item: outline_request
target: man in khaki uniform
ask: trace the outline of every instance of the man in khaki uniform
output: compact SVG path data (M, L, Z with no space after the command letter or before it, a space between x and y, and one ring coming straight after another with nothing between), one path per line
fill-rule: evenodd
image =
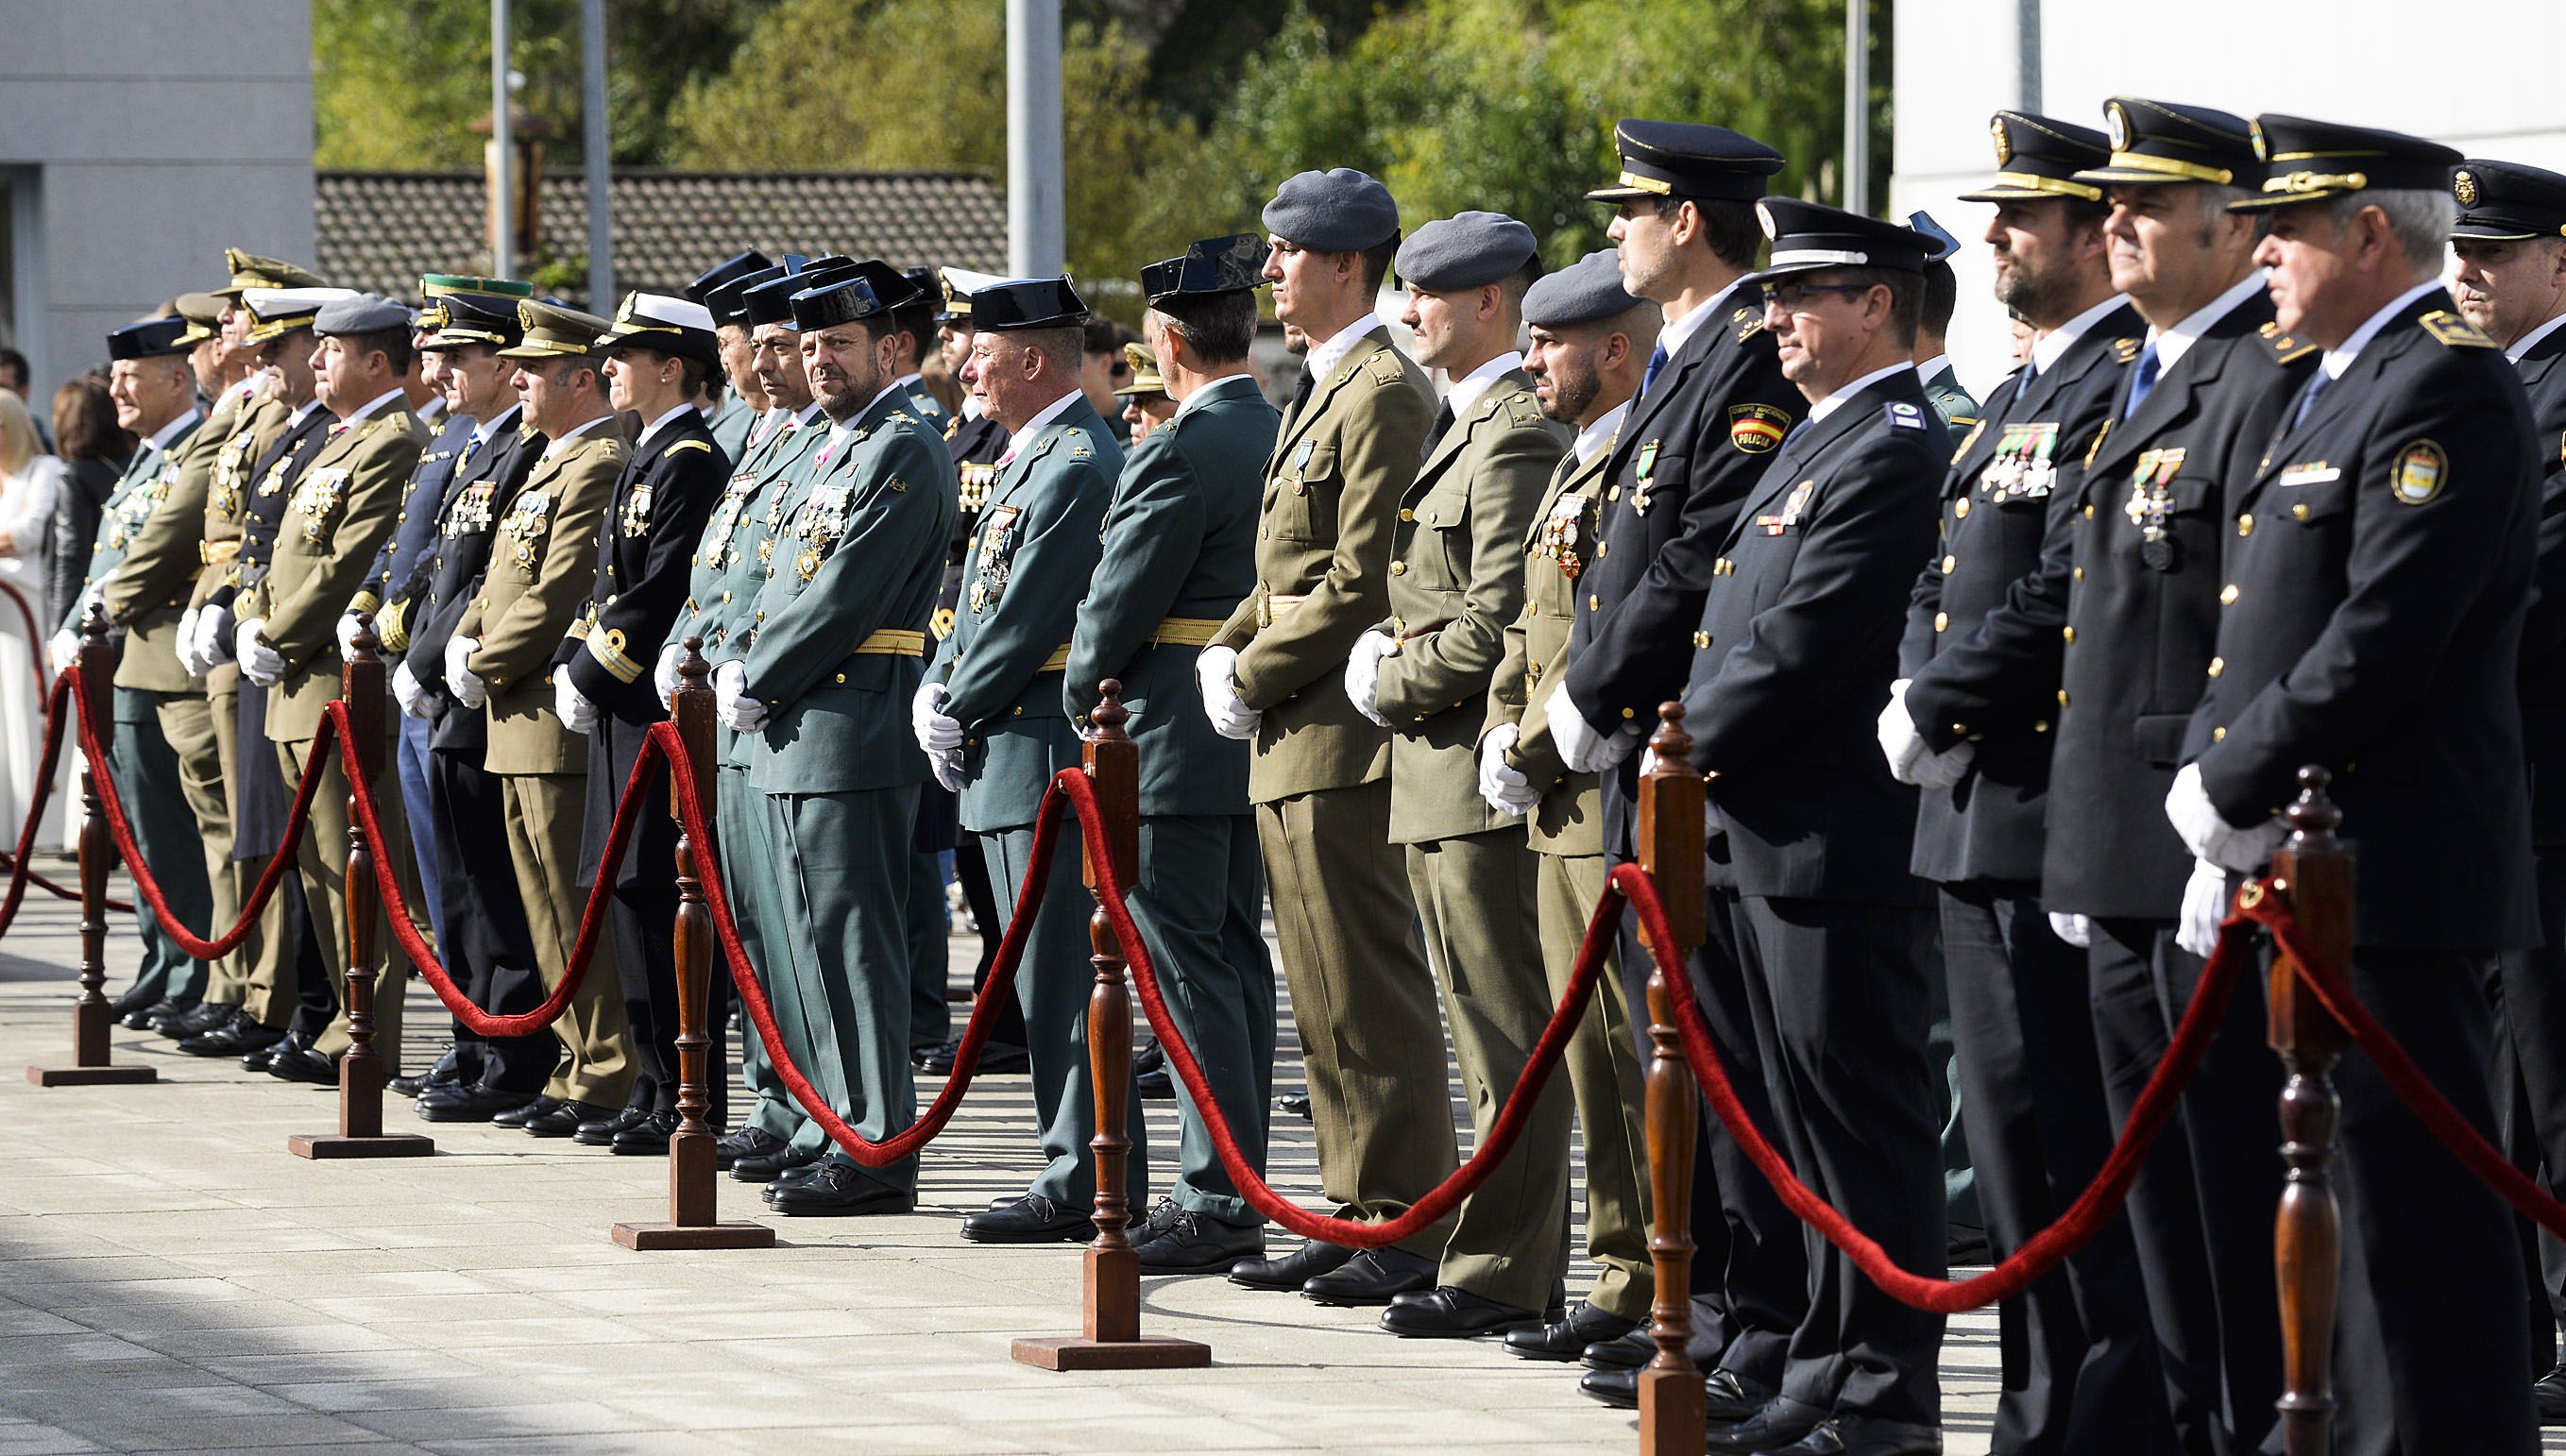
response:
M516 381L530 425L550 440L530 477L502 510L482 589L466 607L446 646L444 680L464 710L487 709L486 771L499 781L508 846L547 994L565 976L586 896L577 885L589 759L589 734L570 731L557 714L549 664L593 589L601 524L628 454L609 407L597 342L611 327L605 319L552 305L521 302L522 344L500 353L521 362ZM542 1094L562 1104L525 1123L529 1133L611 1143L612 1129L592 1134L624 1109L636 1069L614 958L601 937L592 966L553 1031L570 1053Z
M1538 274L1535 237L1525 224L1497 213L1466 212L1426 224L1399 250L1398 269L1411 295L1405 316L1420 365L1442 369L1450 382L1417 476L1401 496L1388 584L1390 617L1357 641L1344 678L1354 708L1392 731L1392 841L1405 848L1408 871L1479 1138L1484 1140L1548 1019L1536 916L1537 882L1522 824L1476 796L1476 753L1490 681L1522 600L1521 542L1542 491L1567 445L1567 431L1545 419L1516 348L1523 291ZM1540 1324L1560 1300L1567 1253L1567 1164L1570 1100L1556 1082L1538 1099L1514 1156L1460 1207L1429 1294L1392 1306L1381 1327L1403 1336L1464 1337Z
M1377 1221L1397 1216L1457 1166L1434 992L1417 933L1403 857L1390 842L1389 733L1357 714L1344 694L1343 669L1357 639L1387 616L1392 530L1432 413L1424 374L1393 347L1373 304L1400 237L1395 201L1376 178L1344 168L1290 177L1262 215L1274 247L1266 267L1278 318L1309 342L1305 365L1267 468L1257 550L1257 586L1196 663L1206 712L1224 735L1255 741L1249 784L1309 1084L1324 1191L1351 1217ZM1394 1248L1364 1253L1316 1241L1280 1258L1242 1261L1230 1277L1246 1287L1300 1291L1331 1303L1387 1303L1395 1294L1429 1288L1447 1229L1437 1225Z
M1546 414L1577 431L1520 543L1525 606L1507 632L1489 695L1489 726L1480 739L1480 793L1489 806L1525 819L1536 871L1542 959L1553 1004L1564 991L1607 876L1598 776L1567 771L1549 735L1541 688L1565 670L1579 577L1596 543L1608 451L1662 325L1660 311L1623 290L1616 249L1605 249L1533 284L1523 300L1532 346L1527 362ZM1587 1253L1600 1269L1586 1298L1545 1329L1510 1332L1506 1347L1527 1358L1572 1360L1594 1342L1616 1338L1641 1326L1653 1299L1643 1073L1631 1030L1631 1011L1614 959L1608 957L1587 1014L1574 1030L1564 1057L1585 1145Z
M339 416L286 506L265 580L236 604L235 657L245 678L270 689L265 728L289 784L300 779L327 708L342 688L336 622L394 521L403 487L427 436L407 407L401 389L411 359L408 312L381 297L359 296L325 304L314 319L316 385L321 402ZM333 992L345 983L350 927L345 879L350 828L346 805L350 745L342 745L317 790L298 859ZM384 919L375 929L375 946L383 965L374 1000L375 1048L389 1074L398 1072L401 1000L408 968ZM371 847L397 866L410 860L397 795L381 796L382 828L389 843ZM347 1045L345 1002L314 1049L276 1055L331 1060ZM387 732L381 761L390 763Z

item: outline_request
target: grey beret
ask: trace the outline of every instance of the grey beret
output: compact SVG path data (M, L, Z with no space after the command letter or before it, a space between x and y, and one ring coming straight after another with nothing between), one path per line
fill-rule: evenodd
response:
M322 336L367 334L391 330L407 330L414 320L411 312L403 306L377 295L360 295L325 304L318 312L313 325L314 334Z
M1274 199L1263 208L1262 219L1268 231L1304 248L1325 252L1361 252L1397 239L1400 229L1397 206L1387 186L1368 174L1350 168L1300 172L1282 183Z
M1538 243L1527 225L1506 215L1482 211L1464 211L1451 217L1427 222L1403 244L1396 258L1397 273L1411 286L1437 292L1473 288L1497 282L1521 270L1535 255Z
M1617 318L1639 307L1641 302L1626 291L1619 268L1617 248L1607 248L1587 254L1576 263L1540 278L1530 287L1522 303L1526 325L1547 328L1573 327Z

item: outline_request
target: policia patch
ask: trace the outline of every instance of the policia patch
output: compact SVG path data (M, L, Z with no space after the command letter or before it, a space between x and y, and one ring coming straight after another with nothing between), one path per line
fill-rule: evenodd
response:
M1742 451L1752 454L1770 451L1781 443L1792 423L1792 417L1783 410L1763 403L1750 402L1728 406L1729 425L1732 444Z
M2392 489L2397 501L2409 505L2422 505L2433 499L2443 484L2447 469L2446 454L2436 442L2426 439L2410 443L2399 453Z

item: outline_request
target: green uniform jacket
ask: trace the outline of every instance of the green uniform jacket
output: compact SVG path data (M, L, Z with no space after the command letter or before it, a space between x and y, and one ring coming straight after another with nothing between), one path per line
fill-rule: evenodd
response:
M112 623L128 631L114 684L128 689L158 692L195 691L196 683L175 660L176 628L203 566L201 540L203 509L216 461L248 413L238 390L226 390L209 417L168 453L169 465L136 506L141 517L121 565L102 595Z
M721 403L705 420L717 444L730 462L737 462L746 451L746 442L763 411L746 404L740 395L725 389Z
M452 634L479 642L464 664L488 685L486 771L494 774L577 774L587 771L589 733L568 730L557 715L548 664L593 591L601 524L629 451L610 419L539 462L500 518L480 593L467 605Z
M1576 583L1597 540L1608 449L1599 448L1592 459L1580 465L1571 454L1563 457L1522 542L1524 597L1521 612L1505 631L1505 650L1488 691L1488 724L1516 723L1519 737L1507 759L1542 796L1528 817L1528 838L1534 850L1562 855L1603 854L1599 781L1595 774L1572 774L1565 768L1550 732L1541 684L1565 672L1576 604Z
M911 734L908 709L924 669L924 634L935 604L953 506L945 485L953 471L939 432L916 416L902 390L870 403L855 422L856 433L789 500L746 630L731 633L726 654L743 660L745 689L768 705L763 730L745 735L750 787L766 793L846 793L909 786L926 778L926 763ZM876 632L915 633L915 649L857 651Z
M1489 807L1477 793L1476 745L1485 725L1487 693L1503 652L1505 627L1520 615L1523 588L1521 541L1568 441L1567 430L1543 417L1528 375L1516 368L1500 375L1444 434L1400 500L1388 589L1392 616L1384 625L1403 645L1381 659L1376 708L1392 727L1392 841L1415 844L1511 827L1517 820Z
M1155 641L1162 623L1172 618L1218 624L1253 590L1262 462L1270 455L1281 420L1245 375L1212 384L1128 454L1106 518L1102 554L1085 600L1079 605L1063 692L1064 705L1074 720L1084 720L1096 704L1101 680L1119 678L1139 753L1141 814L1155 816L1246 814L1250 749L1215 732L1203 711L1193 668L1201 639Z
M1389 770L1389 734L1354 711L1344 691L1343 672L1356 640L1390 615L1386 582L1400 495L1412 479L1435 404L1425 374L1390 344L1386 328L1376 326L1314 388L1307 401L1285 418L1265 472L1255 589L1214 640L1238 650L1237 686L1247 705L1262 712L1250 777L1251 801L1263 804L1310 791L1371 783ZM1274 598L1304 598L1278 607Z
M1947 364L1924 381L1924 391L1931 405L1941 419L1947 434L1956 441L1980 421L1981 403L1959 385L1954 373Z
M269 695L265 721L270 741L297 742L316 737L328 702L340 697L342 678L336 627L394 523L407 481L428 434L406 405L396 402L361 422L335 426L297 482L282 519L265 578L255 592L257 603L235 603L236 619L264 618L259 635L285 658L284 677Z
M173 435L162 448L141 443L102 507L98 533L92 545L82 599L76 600L66 620L57 627L78 633L85 613L88 593L123 565L160 501L173 491L184 458L203 423L200 416Z
M934 671L949 686L943 712L960 722L966 735L959 811L963 828L985 834L1032 824L1054 773L1081 762L1081 741L1064 705L1062 667L1045 665L1066 650L1101 553L1103 523L1123 461L1118 437L1083 398L1076 398L1035 436L1022 442L991 493L967 556L964 595L953 632L941 645Z
M697 636L706 660L720 660L719 646L734 625L733 616L746 616L765 578L759 543L766 539L765 514L777 505L795 474L816 454L829 433L825 415L809 423L787 420L754 445L733 471L691 558L688 597L661 648Z

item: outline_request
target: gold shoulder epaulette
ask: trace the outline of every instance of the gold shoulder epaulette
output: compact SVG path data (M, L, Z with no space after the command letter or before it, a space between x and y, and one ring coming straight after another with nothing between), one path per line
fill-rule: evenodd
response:
M2135 361L2144 350L2144 341L2133 338L2122 338L2114 341L2112 346L2117 364L2127 364Z
M2435 311L2421 317L2419 323L2430 336L2446 347L2494 349L2498 347L2493 340L2463 318L2449 311Z
M1511 423L1520 426L1537 425L1543 418L1537 396L1528 391L1510 397L1507 401Z
M1395 352L1384 350L1372 356L1367 365L1368 371L1377 382L1384 384L1399 382L1405 375L1400 361Z
M2282 331L2276 322L2265 322L2258 331L2262 343L2272 354L2277 363L2289 364L2318 350L2315 344Z
M710 452L713 447L709 442L699 439L685 439L673 443L664 451L662 455L672 455L689 450L699 450Z
M1761 315L1745 309L1739 309L1738 314L1743 316L1735 341L1742 344L1763 330L1765 326Z

